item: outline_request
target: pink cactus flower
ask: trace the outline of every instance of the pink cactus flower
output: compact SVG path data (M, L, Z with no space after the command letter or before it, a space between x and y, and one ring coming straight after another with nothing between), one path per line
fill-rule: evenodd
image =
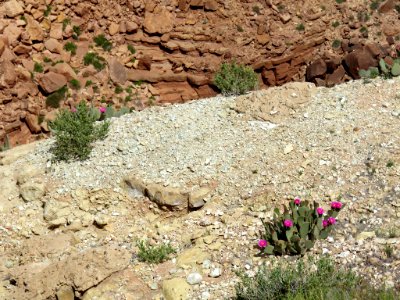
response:
M323 215L324 213L324 209L322 207L318 207L316 210L317 214L319 215Z
M324 220L323 219L322 224L325 229L329 224L330 223L326 220Z
M262 239L261 238L258 242L258 246L261 248L263 248L267 247L268 243L266 240Z
M294 204L298 206L298 204L299 206L301 202L300 198L295 198L294 200Z
M336 219L332 217L329 217L328 219L328 223L331 225L335 224L336 223Z
M106 112L106 108L104 107L100 107L99 109L100 113L105 113Z
M72 109L71 107L71 112L74 113L78 112L77 111L77 110L74 106Z
M342 203L337 201L335 201L331 203L331 208L334 209L341 209L342 207Z
M287 220L284 220L283 225L288 228L291 228L293 225L293 221L289 219L285 219Z

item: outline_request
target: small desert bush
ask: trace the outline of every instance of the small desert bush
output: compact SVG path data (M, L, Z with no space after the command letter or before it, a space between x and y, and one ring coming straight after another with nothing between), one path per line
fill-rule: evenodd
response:
M105 138L109 129L109 123L105 121L99 124L95 124L98 117L94 111L83 102L81 102L77 107L71 110L61 110L54 121L50 123L50 127L55 137L55 143L51 150L55 161L84 160L88 158L91 152L93 146L92 145L94 141Z
M104 34L97 35L99 36L94 37L94 41L96 45L97 46L103 48L103 50L108 51L110 51L112 48L112 43L106 38Z
M317 260L311 258L307 264L303 260L299 260L296 264L284 266L281 264L269 270L265 265L261 266L255 276L251 277L242 272L237 273L241 281L236 286L236 300L332 300L346 300L350 299L359 300L392 300L399 299L399 294L393 290L388 290L384 288L375 288L368 284L354 273L348 270L336 267L331 259L327 257L323 257Z
M258 80L257 75L252 68L232 62L233 63L223 63L214 78L214 82L217 87L223 95L239 95L243 94L248 91L255 89L257 85Z
M77 46L75 43L71 42L67 42L64 46L64 50L69 51L67 52L71 52L72 55L75 55L76 54Z
M152 246L146 241L138 241L137 244L139 251L137 255L140 261L145 262L157 264L163 262L167 260L170 254L172 254L176 252L174 248L168 244L164 244L156 246Z
M84 64L85 66L92 65L93 65L96 70L99 71L103 70L105 67L105 59L97 54L98 53L91 52L87 52L89 53L86 53L83 59Z

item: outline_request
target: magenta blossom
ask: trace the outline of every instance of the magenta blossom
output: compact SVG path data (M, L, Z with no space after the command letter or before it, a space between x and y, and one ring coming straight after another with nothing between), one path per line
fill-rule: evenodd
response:
M77 110L74 106L72 109L71 107L71 112L74 113L78 112L77 111Z
M323 219L322 224L325 229L329 224L330 223L326 220L324 220Z
M295 198L294 201L295 206L296 205L300 205L301 201L300 198Z
M336 219L332 217L329 217L328 220L327 220L330 225L332 225L336 223Z
M341 209L342 207L342 203L337 201L335 201L331 203L331 208L334 209Z
M283 225L288 228L291 228L293 225L293 221L289 219L285 219L287 220L284 220Z
M262 239L261 238L258 242L258 246L261 248L263 248L267 247L268 243L266 240Z
M102 107L99 108L100 113L105 113L106 112L106 108Z
M317 214L319 215L323 215L324 211L325 210L321 207L318 207L316 210Z

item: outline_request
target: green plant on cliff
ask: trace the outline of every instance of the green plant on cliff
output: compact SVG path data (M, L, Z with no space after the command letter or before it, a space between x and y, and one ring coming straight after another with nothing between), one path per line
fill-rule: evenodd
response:
M103 50L108 51L110 51L112 48L112 43L106 38L104 34L100 34L93 39L96 45L97 46L103 48Z
M138 241L137 246L139 250L137 255L140 261L157 264L163 262L168 259L169 255L175 253L176 253L175 249L171 246L168 244L163 244L156 246L152 246L146 241Z
M238 95L243 94L247 92L256 88L258 81L257 75L251 67L246 66L238 64L237 65L235 61L230 63L223 63L214 78L214 83L223 95Z
M84 160L88 158L93 147L93 142L100 139L104 139L107 135L109 128L109 123L105 121L96 125L96 121L98 117L91 108L87 106L85 102L81 102L77 107L70 110L63 109L58 114L55 120L50 123L50 128L55 137L55 141L54 145L51 149L54 161Z
M83 59L84 65L88 66L89 65L93 65L96 70L100 71L104 69L105 67L105 59L97 54L98 53L91 52L87 52L89 53L86 53Z
M64 50L69 51L67 52L71 52L72 55L75 55L76 54L77 46L75 43L71 42L67 42L64 46Z
M7 134L2 145L0 145L0 152L8 150L11 148L9 138Z
M46 97L46 106L48 107L57 108L60 106L60 102L65 99L66 94L68 90L67 86L63 86L63 87Z

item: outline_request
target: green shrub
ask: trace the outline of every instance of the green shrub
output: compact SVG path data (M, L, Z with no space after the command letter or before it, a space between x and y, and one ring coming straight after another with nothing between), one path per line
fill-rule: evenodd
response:
M47 5L46 8L46 10L44 12L44 16L47 17L49 16L52 10L52 6L51 5Z
M129 51L131 54L135 54L136 53L136 49L133 47L135 46L129 45L127 47Z
M67 86L64 86L55 92L49 95L46 99L46 106L54 108L58 108L60 106L60 102L65 99L66 94L68 90Z
M83 59L84 65L89 66L87 65L92 65L94 66L96 70L100 71L104 69L105 67L105 59L97 54L97 53L92 52L88 52L84 57Z
M305 29L305 27L303 23L301 23L296 26L296 30L300 31L304 31Z
M316 240L321 239L326 239L331 231L333 226L337 222L336 218L343 205L341 202L335 201L331 203L331 209L325 213L324 209L315 201L312 204L307 201L302 201L298 198L289 203L289 209L285 205L282 214L277 207L274 211L274 217L271 223L262 221L264 227L264 231L258 245L261 249L260 254L270 254L281 255L286 254L293 255L304 254L313 247Z
M223 95L239 95L256 88L258 79L256 74L252 68L237 64L234 62L230 63L223 63L220 69L215 76L214 82Z
M151 246L148 242L142 241L138 241L137 244L139 251L137 255L140 261L145 262L158 264L167 260L170 254L176 253L175 249L173 248L168 244L164 244L157 246Z
M332 24L333 27L335 28L339 26L340 25L339 21L334 21Z
M92 109L87 106L83 101L73 110L61 110L54 121L50 123L50 127L55 137L55 143L51 150L53 156L56 161L83 160L87 159L89 156L93 147L92 144L96 140L105 138L109 129L109 122L104 122L100 124L95 124L98 117L94 114Z
M85 84L85 87L91 87L89 86L93 85L93 81L91 80L87 80Z
M71 52L72 55L76 55L77 45L72 42L67 42L64 46L64 50L69 51L67 52Z
M34 67L34 72L41 73L45 72L44 71L44 70L43 66L39 63L35 62Z
M332 46L332 47L336 49L341 47L341 41L336 39L336 40L333 41Z
M375 288L369 285L363 280L350 271L336 267L330 258L324 257L317 260L310 259L308 263L315 266L310 268L300 259L296 265L291 265L284 267L280 264L269 271L265 265L261 266L255 277L250 277L242 272L237 274L241 280L236 286L236 295L235 299L240 300L328 300L346 300L350 299L377 300L393 300L398 299L399 294L393 290L387 290L383 288Z
M72 88L72 89L77 90L79 90L81 88L81 84L80 84L79 80L75 79L72 79L70 82L70 84Z
M2 145L0 145L0 152L5 151L11 149L11 147L8 135L7 134Z
M94 36L94 41L96 45L97 46L103 48L103 50L108 51L110 51L112 48L112 43L103 35L105 34L101 34L95 37Z
M73 31L72 38L76 40L78 40L78 39L81 34L81 30L79 26L73 26Z
M121 86L117 85L115 88L115 93L118 94L122 93L124 90Z
M46 63L50 63L53 61L48 57L47 56L43 58L43 61Z
M62 25L62 31L64 32L66 28L70 23L71 25L71 20L68 18L67 18L63 20Z

